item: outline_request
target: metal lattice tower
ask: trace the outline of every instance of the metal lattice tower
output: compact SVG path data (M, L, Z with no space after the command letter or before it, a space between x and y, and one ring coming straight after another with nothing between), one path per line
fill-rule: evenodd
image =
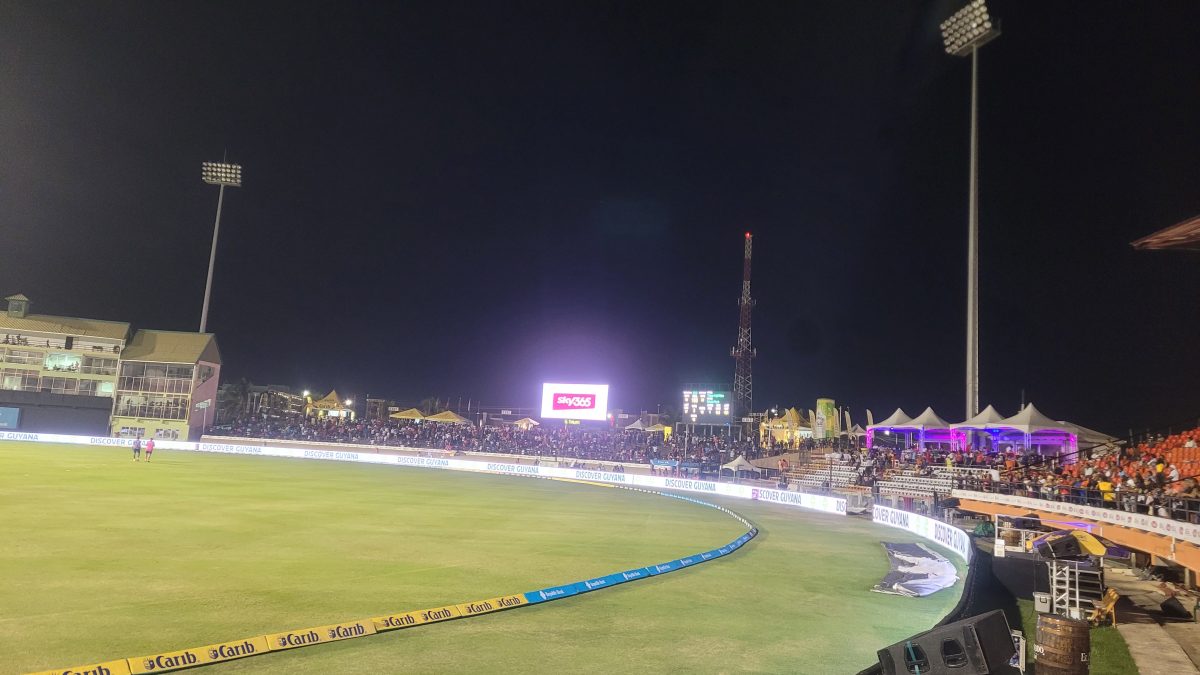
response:
M751 295L751 263L753 238L751 232L746 232L745 237L742 294L739 300L739 320L737 344L729 353L735 360L735 370L733 398L737 410L735 414L740 417L748 415L753 412L752 359L757 355L751 341L751 323L752 309L755 303Z

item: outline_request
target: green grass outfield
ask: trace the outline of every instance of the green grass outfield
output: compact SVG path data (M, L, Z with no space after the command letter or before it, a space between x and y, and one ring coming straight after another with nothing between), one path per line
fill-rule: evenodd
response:
M664 497L573 483L411 468L158 450L152 463L133 463L128 449L0 443L0 673L21 672L160 652L292 629L527 591L664 561L721 546L744 531L738 522L719 511ZM203 667L205 673L282 672L706 672L853 673L875 662L875 650L932 626L954 606L962 587L917 599L868 592L888 568L880 541L917 541L912 534L863 521L756 502L715 499L754 520L760 536L732 556L666 575L546 604Z

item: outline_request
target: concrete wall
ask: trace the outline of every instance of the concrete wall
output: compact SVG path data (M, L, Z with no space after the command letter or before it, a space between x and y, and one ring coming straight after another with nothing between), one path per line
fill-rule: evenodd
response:
M17 391L0 390L0 407L13 407L21 409L19 427L11 431L107 436L109 419L112 409L112 398Z

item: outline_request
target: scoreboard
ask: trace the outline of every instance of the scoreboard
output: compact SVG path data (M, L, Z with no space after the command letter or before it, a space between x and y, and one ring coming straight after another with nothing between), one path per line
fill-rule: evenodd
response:
M715 424L722 425L729 424L732 420L731 402L732 397L730 391L690 389L683 391L683 401L681 421L694 424Z

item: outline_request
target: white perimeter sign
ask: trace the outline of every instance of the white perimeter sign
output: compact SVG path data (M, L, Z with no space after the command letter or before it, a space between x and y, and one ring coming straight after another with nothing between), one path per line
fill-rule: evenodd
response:
M541 419L550 419L605 420L607 413L609 384L582 384L542 383Z
M617 484L634 487L678 490L769 502L846 516L846 499L842 498L760 488L748 485L617 472L521 464L497 457L495 461L468 460L451 457L430 457L355 451L350 445L346 450L267 446L257 445L262 439L246 439L246 444L233 444L206 442L156 441L156 448L185 451L363 463L502 474L524 477L579 480ZM133 439L18 432L0 432L0 440L104 446L129 447ZM391 449L403 451L441 452L424 449L396 447Z

